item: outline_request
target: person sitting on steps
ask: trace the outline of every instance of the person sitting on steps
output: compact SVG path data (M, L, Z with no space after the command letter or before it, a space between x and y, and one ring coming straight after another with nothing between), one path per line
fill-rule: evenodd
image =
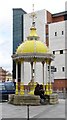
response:
M49 96L48 95L44 95L44 91L42 83L41 85L37 84L34 91L34 95L39 95L41 99L45 100L44 101L47 99L49 103Z

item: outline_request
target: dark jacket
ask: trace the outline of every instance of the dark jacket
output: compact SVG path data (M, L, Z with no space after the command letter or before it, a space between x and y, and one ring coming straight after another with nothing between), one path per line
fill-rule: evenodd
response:
M37 83L37 87L36 85L34 92L34 95L40 95L39 83L38 85Z

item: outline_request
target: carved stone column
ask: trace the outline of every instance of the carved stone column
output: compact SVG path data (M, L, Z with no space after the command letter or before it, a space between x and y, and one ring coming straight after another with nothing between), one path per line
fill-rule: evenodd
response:
M16 89L15 94L18 95L18 62L16 60Z
M45 94L49 95L49 91L48 78L48 67L49 59L46 59L46 87Z
M45 90L45 86L44 75L44 66L45 62L42 62L42 67L43 79L43 87Z
M51 78L51 59L49 62L49 94L52 94L52 86L51 81L52 83Z
M23 95L24 93L24 64L22 60L21 62L21 77L20 90L20 94Z

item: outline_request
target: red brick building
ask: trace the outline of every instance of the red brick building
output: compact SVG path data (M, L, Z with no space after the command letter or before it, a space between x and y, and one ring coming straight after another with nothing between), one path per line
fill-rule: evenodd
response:
M5 81L6 79L6 70L4 70L1 66L0 69L0 81Z

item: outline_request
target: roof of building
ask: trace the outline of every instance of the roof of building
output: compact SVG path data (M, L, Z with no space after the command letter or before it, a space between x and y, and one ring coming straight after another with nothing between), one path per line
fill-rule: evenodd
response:
M63 11L65 12L61 12L53 14L52 13L52 17L54 17L63 16L67 14L67 11Z
M28 36L26 41L22 42L23 43L19 46L18 47L16 51L16 54L25 53L45 53L49 52L48 48L44 43L39 40L39 36L37 35L35 25L34 25L30 28L30 32L29 36Z

